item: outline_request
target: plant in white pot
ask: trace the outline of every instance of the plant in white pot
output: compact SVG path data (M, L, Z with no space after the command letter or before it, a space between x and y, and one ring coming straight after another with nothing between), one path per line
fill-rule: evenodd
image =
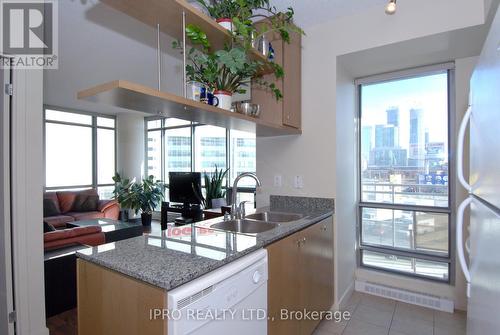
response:
M186 72L189 80L200 82L218 98L218 107L223 109L230 110L232 102L232 97L234 93L246 93L245 87L250 78L256 78L263 67L264 63L260 61L250 59L247 54L247 49L243 46L235 45L231 46L227 45L223 49L214 52L210 51L210 43L205 33L199 28L193 25L187 25L186 32L188 37L194 45L198 45L202 47L201 52L193 47L189 51L187 55L190 63L186 65ZM282 97L282 93L274 83L269 83L261 79L257 78L256 83L272 91L278 101ZM274 69L275 76L279 78L283 76L283 68L277 64L271 64ZM178 49L182 49L182 44L174 40L173 47Z
M241 6L238 3L238 1L232 0L210 0L206 1L202 0L197 0L197 2L203 6L216 21L220 25L226 29L232 31L233 29L233 17L236 17Z

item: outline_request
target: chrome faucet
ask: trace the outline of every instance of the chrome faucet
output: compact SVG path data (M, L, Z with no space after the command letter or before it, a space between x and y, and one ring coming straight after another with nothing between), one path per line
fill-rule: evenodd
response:
M242 202L239 206L237 203L237 195L238 183L241 179L245 177L249 177L253 178L256 182L257 187L261 187L261 183L259 179L255 173L247 172L245 172L236 177L236 178L233 184L232 190L231 213L231 218L234 219L240 219L244 217L245 213L244 207L245 203L246 202Z

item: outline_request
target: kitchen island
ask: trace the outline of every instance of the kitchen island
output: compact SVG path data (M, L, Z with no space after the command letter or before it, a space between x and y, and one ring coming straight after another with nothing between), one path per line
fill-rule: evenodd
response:
M142 236L87 249L78 253L78 304L79 334L135 334L166 334L166 320L150 320L150 309L167 308L166 292L178 287L262 248L266 248L269 253L269 311L273 310L273 295L279 305L281 297L272 287L284 278L272 278L278 276L281 268L277 258L281 252L280 244L320 223L323 237L317 241L323 245L309 243L316 249L320 246L331 251L321 259L330 261L333 270L333 242L329 246L327 241L333 241L332 229L327 229L325 222L331 222L334 209L334 199L307 198L271 196L270 212L293 213L301 214L301 218L292 222L283 223L272 229L258 234L243 234L209 228L222 219L214 219L200 222L190 226L177 227L173 226L161 233ZM306 250L302 235L299 240L292 242L299 248ZM300 265L300 256L296 255L296 266ZM331 277L326 278L333 286L333 272ZM329 291L328 295L332 301L333 293ZM310 261L303 263L311 266ZM287 295L291 292L282 292Z

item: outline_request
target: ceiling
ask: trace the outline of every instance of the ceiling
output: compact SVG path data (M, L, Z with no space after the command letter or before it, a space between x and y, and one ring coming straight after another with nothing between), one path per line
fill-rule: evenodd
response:
M328 21L332 19L344 16L347 16L378 6L382 12L387 1L388 0L272 0L270 2L280 10L283 10L291 6L295 11L295 23L304 28Z

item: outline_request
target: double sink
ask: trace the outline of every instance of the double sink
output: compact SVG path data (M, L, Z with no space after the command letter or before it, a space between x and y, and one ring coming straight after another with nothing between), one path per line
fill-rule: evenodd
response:
M304 215L300 214L273 212L266 211L248 215L241 219L234 219L213 224L209 228L246 234L258 234L275 228L284 223L294 222L304 218Z

